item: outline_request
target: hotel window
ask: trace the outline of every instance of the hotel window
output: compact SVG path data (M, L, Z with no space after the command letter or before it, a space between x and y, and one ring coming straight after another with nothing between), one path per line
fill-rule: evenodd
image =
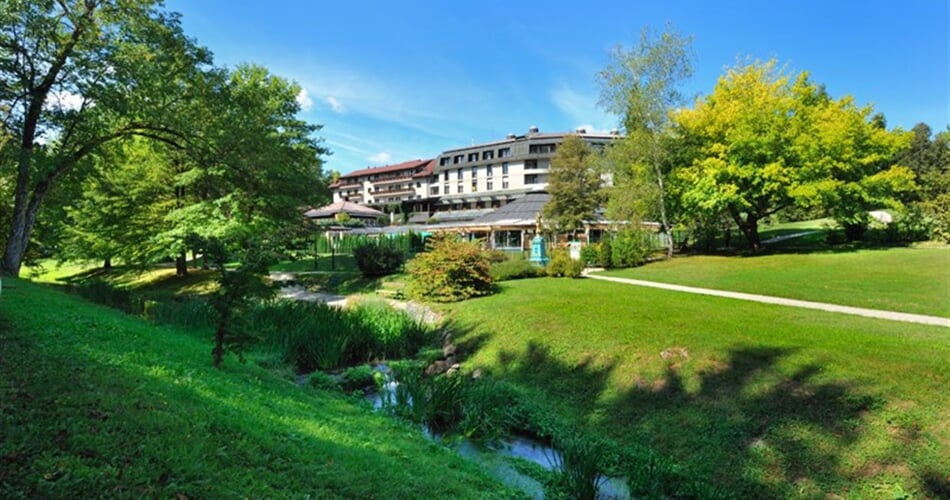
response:
M492 164L488 164L486 167L486 177L488 178L492 178L493 176L493 166Z
M502 175L507 175L509 174L508 163L509 162L504 162L502 165Z
M478 167L477 166L473 166L471 169L471 177L473 180L474 181L477 177L477 171Z
M526 160L525 163L525 169L527 170L532 169L536 169L538 164L537 160Z
M507 248L512 249L516 248L521 249L521 231L513 230L500 230L494 232L494 246L496 249L501 248Z
M439 165L441 166L445 166L450 164L450 160L452 160L448 157L444 157L440 159Z
M507 178L508 177L504 178L503 177L502 185L502 189L504 190L509 189L509 182Z
M464 191L463 183L462 182L458 182L457 185L457 192L458 194L462 194Z
M525 178L525 184L534 184L538 183L538 176L536 175L526 175Z
M493 189L493 181L489 180L486 183L486 188L488 191L492 191Z
M502 148L498 150L498 156L499 158L503 158L511 156L511 153L510 148Z
M457 164L462 162L464 158L464 155L460 155L462 154L458 155L455 155L453 158L453 164Z
M477 152L473 152L475 153L470 153L469 152L467 161L469 162L473 162L478 161L479 155Z
M494 151L490 150L488 151L484 151L482 154L482 159L484 160L488 160L493 159L494 153Z
M447 181L449 180L449 171L445 171L443 177L444 180Z
M430 190L430 195L438 195L439 193L439 187L437 186L432 186Z
M457 180L461 181L463 178L463 172L461 168L456 171L457 173Z
M443 184L443 191L446 195L450 194L450 186L448 183L444 183L446 184Z

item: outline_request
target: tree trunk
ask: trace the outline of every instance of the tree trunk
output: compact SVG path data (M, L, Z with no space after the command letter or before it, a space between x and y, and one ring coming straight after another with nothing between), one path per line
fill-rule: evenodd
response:
M746 236L749 246L752 251L757 253L761 248L761 242L758 230L758 217L753 214L746 214L744 219L740 213L730 209L729 211L731 216L741 232Z
M111 271L112 269L112 264L111 257L106 257L104 260L103 266L103 270L107 271Z
M180 277L184 277L188 275L187 264L187 256L185 251L182 251L176 258L175 265L176 263L176 276Z
M47 184L42 184L36 187L32 196L27 203L25 199L21 204L18 191L16 198L13 217L11 223L10 233L8 238L3 260L3 270L13 276L18 276L28 247L31 233L36 221L41 203L47 192Z
M665 201L665 189L662 171L660 167L657 139L653 139L653 165L655 170L659 194L659 204L662 228L667 233L667 259L672 259L674 252L674 245L672 229L668 220Z

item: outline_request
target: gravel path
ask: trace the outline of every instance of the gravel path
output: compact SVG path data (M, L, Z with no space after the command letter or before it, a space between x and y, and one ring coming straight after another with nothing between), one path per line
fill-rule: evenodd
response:
M585 276L589 278L626 284L689 293L729 298L771 304L819 310L889 320L940 326L950 328L950 318L914 314L863 308L800 300L737 292L726 291L640 280L589 274L585 272Z

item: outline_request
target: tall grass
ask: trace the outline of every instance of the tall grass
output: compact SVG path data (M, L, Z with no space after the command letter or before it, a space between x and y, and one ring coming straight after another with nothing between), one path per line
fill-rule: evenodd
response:
M298 372L304 373L316 370L329 370L368 361L411 356L427 343L436 339L434 330L423 323L412 318L406 312L398 311L381 302L360 303L351 309L341 309L321 304L281 300L254 305L244 314L239 322L240 328L263 339L262 349L293 365Z

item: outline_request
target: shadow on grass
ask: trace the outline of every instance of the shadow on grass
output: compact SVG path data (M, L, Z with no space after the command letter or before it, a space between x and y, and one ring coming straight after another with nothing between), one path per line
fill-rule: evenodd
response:
M672 353L661 376L642 379L640 374L620 374L632 382L626 390L613 389L616 362L595 362L588 358L568 365L546 348L530 341L523 350L507 349L497 356L504 376L522 384L547 388L547 397L574 411L582 423L610 432L626 446L646 447L670 456L710 484L716 484L741 497L775 498L796 494L816 495L848 488L838 452L858 440L865 414L879 403L847 383L819 381L820 366L812 364L800 365L787 374L778 365L795 351L790 349L738 346L729 351L727 359L714 368L693 374L692 383L681 371L686 358ZM934 491L942 491L937 480Z
M210 350L210 344L182 338L169 350L170 341L154 338L143 339L144 349L131 353L128 340L117 341L105 334L44 334L39 339L21 333L0 313L0 422L7 433L0 449L0 496L8 498L77 497L283 497L303 493L326 498L373 498L383 491L391 498L440 497L477 497L478 490L499 493L494 483L461 461L420 440L415 430L402 427L346 401L281 386L282 382L229 362L222 371L211 369L210 357L194 357ZM109 319L98 318L98 326L108 328ZM419 469L445 472L418 473Z

